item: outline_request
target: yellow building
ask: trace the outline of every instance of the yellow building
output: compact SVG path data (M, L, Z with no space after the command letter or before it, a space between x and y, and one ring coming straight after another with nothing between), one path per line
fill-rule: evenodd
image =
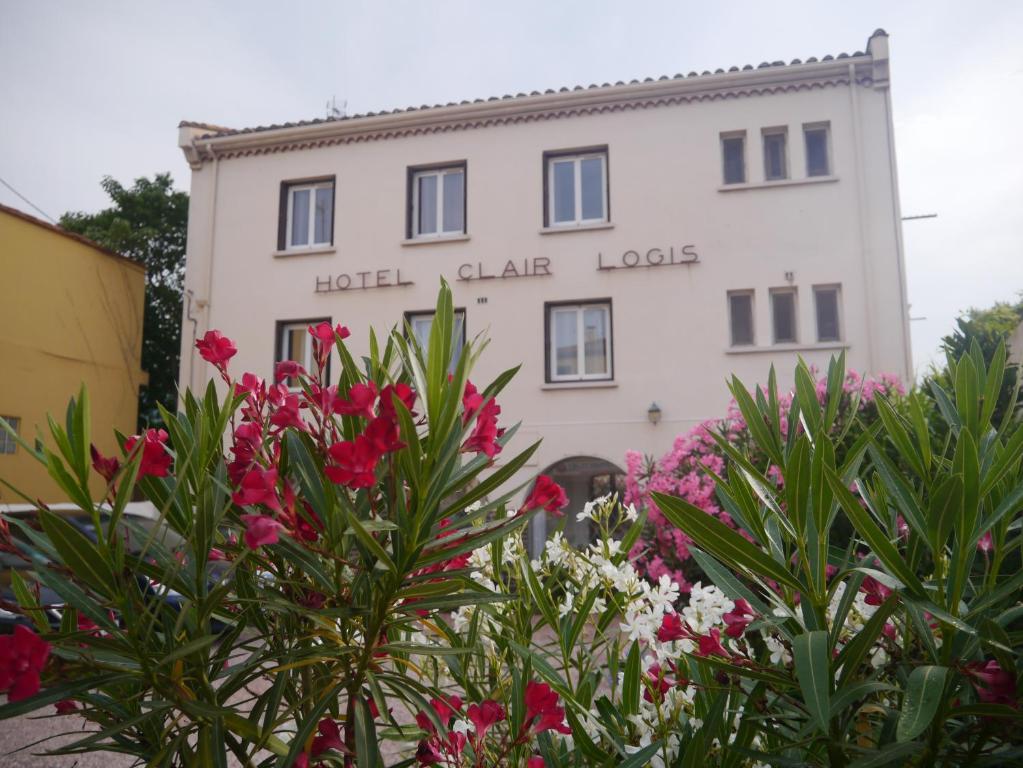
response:
M20 436L31 444L38 434L55 451L47 426L47 413L62 423L68 402L84 382L90 395L93 441L105 455L118 454L114 429L132 435L136 426L138 389L148 378L140 367L144 307L145 267L87 239L0 204L0 416L15 425ZM49 502L67 501L39 463L0 429L0 477L33 499ZM24 500L0 484L0 503L18 503ZM95 493L103 486L97 480Z

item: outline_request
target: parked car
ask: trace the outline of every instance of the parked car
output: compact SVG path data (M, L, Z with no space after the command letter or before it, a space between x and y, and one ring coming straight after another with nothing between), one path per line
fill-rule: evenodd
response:
M10 532L21 553L0 552L0 634L11 633L17 624L32 625L28 618L2 606L17 603L11 583L11 570L17 570L27 582L38 585L40 602L53 629L58 631L61 621L63 600L59 595L37 581L32 573L36 563L46 563L46 555L35 548L21 526L13 523L20 521L34 528L41 528L36 508L29 505L10 505L0 508L0 512L10 523ZM151 540L169 549L181 548L185 541L161 521L155 507L147 502L129 503L119 525L128 553L139 555ZM49 505L50 510L58 514L92 541L98 541L95 524L90 514L71 504ZM185 598L178 592L140 573L135 576L141 592L151 599L161 601L179 611ZM100 510L101 524L106 528L110 520L110 512ZM218 633L225 629L226 625L214 619L212 629Z

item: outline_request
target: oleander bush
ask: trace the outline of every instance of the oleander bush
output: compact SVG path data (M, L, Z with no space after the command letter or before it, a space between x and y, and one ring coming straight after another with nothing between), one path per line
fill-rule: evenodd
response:
M345 327L314 326L315 371L280 363L273 383L229 372L235 345L213 330L196 345L224 384L184 398L183 413L163 415L167 430L128 437L121 456L105 457L90 449L88 399L84 392L71 404L65 424L50 423L52 448L27 445L72 500L92 517L91 536L40 504L36 516L4 515L0 538L17 600L1 606L32 624L0 638L0 719L40 711L75 733L51 752L121 751L146 766L315 766L580 767L1008 765L1023 759L1019 712L1020 507L1023 502L1023 428L992 425L989 393L998 390L1004 353L987 369L968 354L958 363L953 391L934 391L952 437L936 446L924 410L912 397L901 409L876 396L877 421L851 439L835 426L848 393L841 359L832 362L823 392L803 365L790 398L772 385L752 396L737 380L732 388L749 440L710 432L723 457L714 492L731 525L684 499L653 492L647 509L604 497L585 506L598 534L590 547L574 549L557 532L533 561L522 546L522 528L539 508L556 517L566 502L564 491L544 475L533 481L522 505L511 481L536 447L510 457L497 399L514 369L478 390L468 377L486 342L473 339L453 366L451 293L443 285L427 350L399 331L369 342L369 355L358 365L347 350ZM667 572L652 580L630 557L654 508L688 537L690 554L707 578L683 591ZM125 510L136 492L158 508L163 526L144 529ZM343 363L337 383L324 380L332 345ZM103 499L91 499L88 481L97 474L105 480Z

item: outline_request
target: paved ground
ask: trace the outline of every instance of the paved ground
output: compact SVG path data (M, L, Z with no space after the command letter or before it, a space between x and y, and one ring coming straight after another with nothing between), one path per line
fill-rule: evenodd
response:
M82 729L88 724L80 718L68 716L59 718L23 717L0 722L0 765L4 768L127 768L133 764L131 758L111 753L61 757L40 757L31 753L43 750L42 746L22 751L13 751L58 733ZM54 746L72 741L77 737L73 733L46 744Z

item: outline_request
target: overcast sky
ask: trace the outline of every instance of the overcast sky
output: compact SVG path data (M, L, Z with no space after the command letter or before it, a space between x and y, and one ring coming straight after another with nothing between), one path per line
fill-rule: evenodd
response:
M105 174L127 183L139 176L170 170L179 188L187 190L189 169L176 145L176 125L182 118L238 127L324 116L326 101L335 96L351 113L558 87L863 50L871 31L882 26L891 36L893 103L903 215L937 213L939 218L907 222L904 227L911 317L916 368L926 367L960 310L1013 299L1023 287L1023 160L1023 2L1003 0L900 2L690 2L516 0L512 2L227 2L181 3L0 0L0 177L53 218L69 210L95 211L108 203L98 183ZM0 184L0 202L36 212Z

